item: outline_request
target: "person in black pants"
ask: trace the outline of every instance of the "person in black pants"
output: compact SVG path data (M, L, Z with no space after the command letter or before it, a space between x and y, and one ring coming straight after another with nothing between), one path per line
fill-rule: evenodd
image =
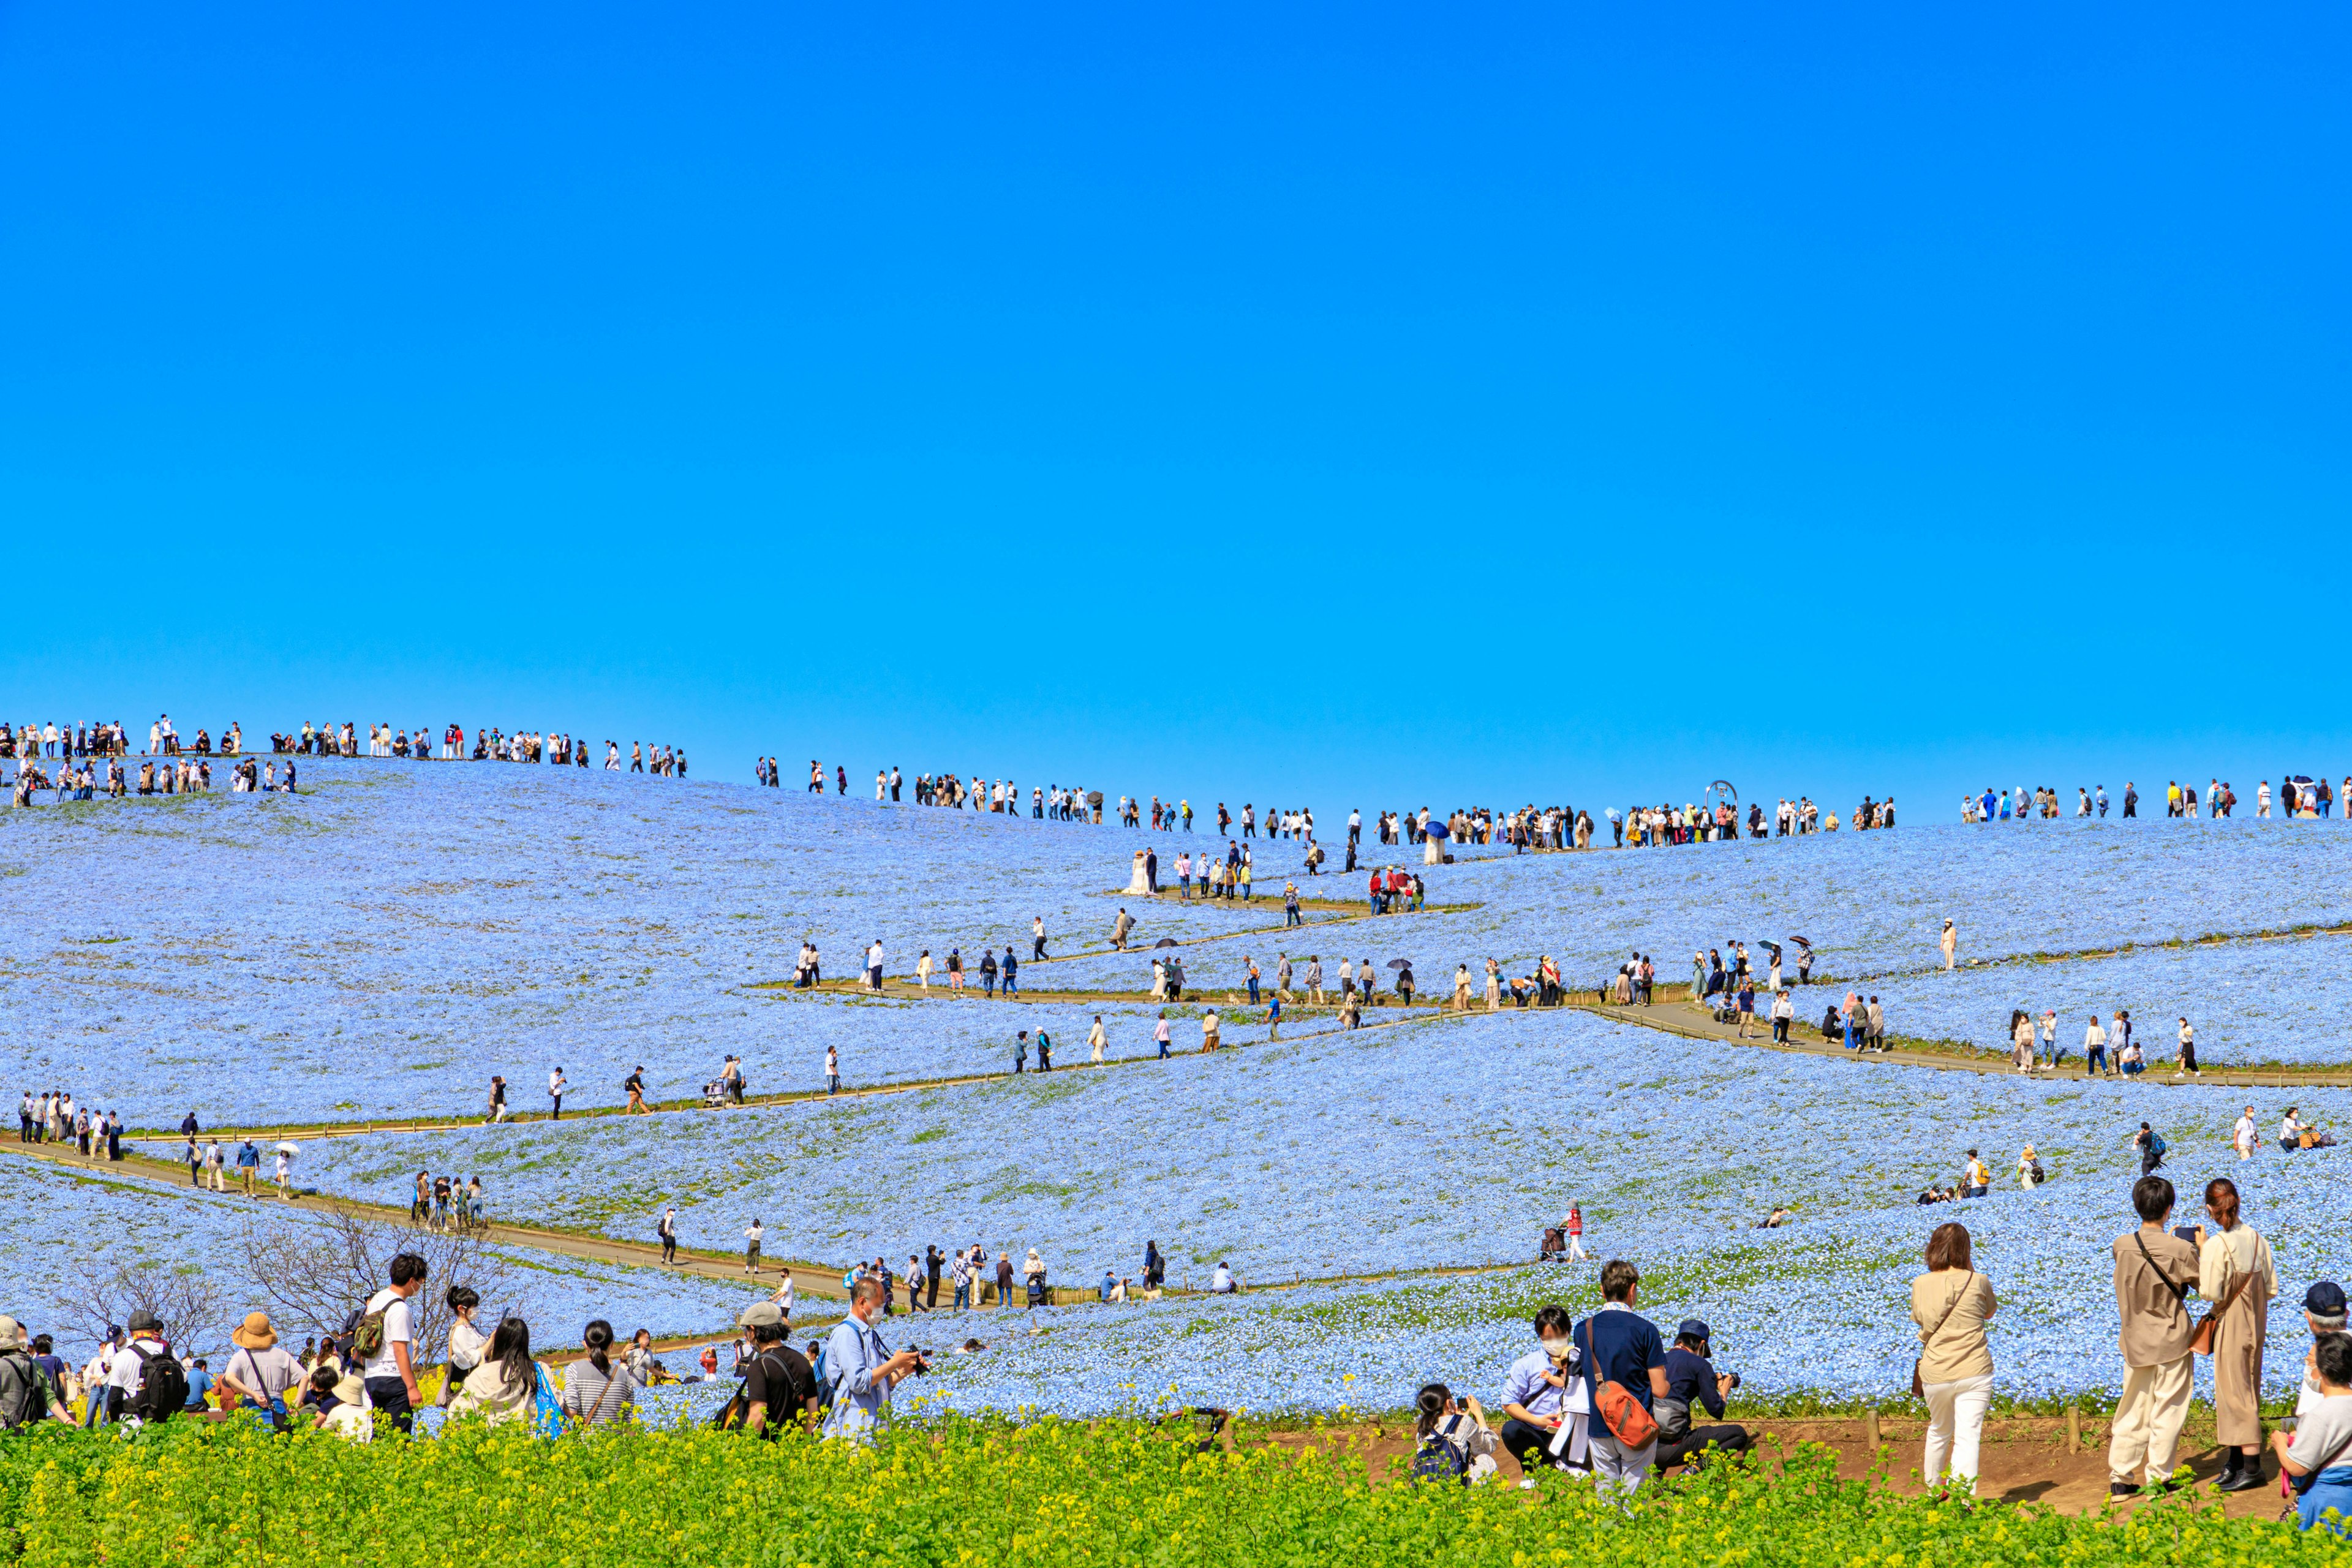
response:
M1680 1323L1675 1345L1666 1352L1664 1369L1669 1391L1655 1404L1661 1430L1653 1464L1662 1472L1675 1465L1704 1462L1698 1457L1709 1447L1727 1453L1746 1453L1753 1443L1746 1427L1734 1424L1692 1426L1689 1418L1694 1406L1701 1406L1719 1422L1725 1412L1725 1396L1738 1385L1737 1373L1717 1374L1712 1365L1708 1325L1695 1318Z
M658 1232L662 1251L662 1262L666 1265L674 1265L676 1260L677 1237L676 1212L674 1206L667 1209L659 1223Z
M1513 1363L1507 1376L1501 1442L1517 1459L1524 1476L1531 1479L1543 1468L1590 1468L1580 1436L1573 1435L1559 1458L1549 1451L1561 1425L1585 1422L1586 1417L1564 1409L1565 1391L1577 1375L1578 1354L1571 1337L1571 1320L1564 1308L1552 1303L1538 1310L1533 1324L1540 1346Z
M943 1257L935 1245L930 1245L927 1247L926 1268L927 1283L926 1302L927 1310L935 1310L943 1262Z

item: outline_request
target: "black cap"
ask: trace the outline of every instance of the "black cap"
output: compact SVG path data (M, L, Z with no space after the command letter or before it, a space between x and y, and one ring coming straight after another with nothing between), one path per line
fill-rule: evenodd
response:
M2343 1287L2333 1281L2323 1280L2311 1285L2303 1301L2305 1310L2315 1316L2326 1318L2343 1318L2347 1313L2347 1298Z
M1677 1337L1706 1341L1711 1340L1711 1334L1707 1324L1700 1320L1691 1319L1682 1321L1677 1329Z

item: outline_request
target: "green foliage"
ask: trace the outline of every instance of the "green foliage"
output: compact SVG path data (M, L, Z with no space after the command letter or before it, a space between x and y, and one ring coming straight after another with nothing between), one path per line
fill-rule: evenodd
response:
M1597 1498L1589 1484L1549 1478L1540 1490L1423 1485L1369 1475L1364 1457L1324 1433L1282 1445L1245 1434L1233 1452L1194 1453L1192 1442L1136 1421L978 1423L951 1418L888 1434L874 1447L795 1439L772 1445L705 1428L622 1428L552 1442L466 1423L436 1440L356 1447L310 1433L276 1438L251 1423L173 1425L132 1438L53 1427L0 1441L0 1552L35 1568L101 1563L317 1568L698 1565L1077 1564L1285 1565L1671 1568L1704 1563L1883 1568L2254 1563L2272 1568L2344 1557L2341 1543L2266 1521L2229 1521L2190 1501L2160 1501L2129 1516L2068 1516L2040 1508L1899 1499L1875 1484L1839 1480L1827 1449L1646 1489L1627 1505Z

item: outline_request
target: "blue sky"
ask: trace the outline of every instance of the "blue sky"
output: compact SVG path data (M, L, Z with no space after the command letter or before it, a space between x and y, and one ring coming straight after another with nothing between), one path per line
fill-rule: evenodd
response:
M2346 20L2326 8L1980 8L1927 16L1860 7L1200 7L1157 15L1073 8L171 7L0 6L0 490L14 591L0 692L9 716L290 727L304 717L533 727L686 744L701 773L746 776L753 754L1059 780L1144 794L1347 805L1689 797L1720 775L1753 795L1895 793L1919 816L1982 786L2352 771L2336 706L2347 516Z

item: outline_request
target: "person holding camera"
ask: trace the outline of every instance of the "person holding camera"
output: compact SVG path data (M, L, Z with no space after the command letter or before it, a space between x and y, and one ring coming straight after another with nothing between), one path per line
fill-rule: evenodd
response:
M814 1420L818 1412L816 1378L806 1360L788 1345L789 1325L774 1303L761 1300L743 1310L738 1324L750 1334L753 1349L742 1368L742 1385L721 1416L720 1426L748 1430L763 1438L772 1438L787 1426L799 1427Z
M1740 1385L1738 1373L1717 1373L1711 1363L1710 1330L1705 1321L1694 1319L1681 1321L1675 1343L1665 1353L1666 1394L1654 1401L1654 1413L1659 1424L1659 1439L1653 1465L1662 1472L1675 1464L1691 1463L1696 1468L1704 1451L1711 1447L1729 1454L1748 1451L1753 1439L1744 1426L1735 1424L1692 1426L1690 1417L1696 1403L1719 1422L1725 1414L1725 1397Z
M929 1365L918 1350L892 1353L873 1324L881 1314L885 1290L880 1280L871 1276L858 1279L852 1289L849 1315L833 1329L821 1353L833 1388L833 1403L823 1429L824 1435L870 1442L873 1431L888 1420L891 1387L905 1377L927 1373Z

